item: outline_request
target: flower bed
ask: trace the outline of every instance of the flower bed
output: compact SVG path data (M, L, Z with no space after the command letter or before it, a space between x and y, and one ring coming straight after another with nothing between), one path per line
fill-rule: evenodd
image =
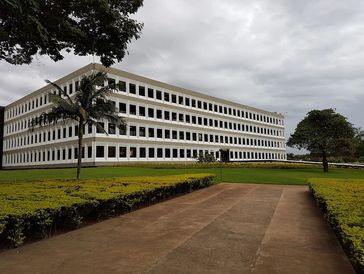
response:
M84 180L78 181L70 180L0 183L0 246L15 247L21 245L24 241L47 237L56 231L73 229L78 227L86 220L98 220L128 212L138 207L153 203L180 193L184 193L211 185L214 177L207 174L188 174L183 175L152 177L125 177L100 180Z
M328 221L334 230L348 255L353 265L359 273L364 273L364 180L312 179L310 185L310 190L320 206L323 210Z

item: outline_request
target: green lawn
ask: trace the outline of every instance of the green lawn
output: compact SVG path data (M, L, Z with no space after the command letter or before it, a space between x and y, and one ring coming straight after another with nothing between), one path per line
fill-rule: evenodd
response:
M333 168L327 173L323 173L321 168L318 167L281 169L277 168L269 168L269 164L258 168L255 167L233 168L166 168L144 167L127 166L115 167L83 168L81 174L82 179L97 178L104 178L130 176L150 176L171 175L193 173L208 173L216 175L215 182L222 182L261 183L272 184L308 184L308 178L328 178L351 179L364 179L364 170L348 169ZM73 179L77 171L73 168L65 169L49 169L0 171L0 181L36 180L59 179Z

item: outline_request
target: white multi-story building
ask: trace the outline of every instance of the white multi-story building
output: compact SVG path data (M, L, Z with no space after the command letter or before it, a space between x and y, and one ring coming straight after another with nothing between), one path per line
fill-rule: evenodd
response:
M125 162L166 161L195 161L194 156L209 153L214 155L218 160L229 161L284 160L286 156L284 133L284 118L282 114L259 109L203 94L150 79L113 68L106 68L98 64L90 64L56 81L69 95L74 94L81 78L95 70L107 71L110 81L120 82L123 89L109 96L125 119L127 123L126 127L120 129L104 120L104 127L108 134L102 133L92 126L85 129L83 156L84 165L94 166L119 164ZM29 127L31 119L46 111L52 106L48 99L48 94L55 91L52 86L48 85L14 102L3 108L4 119L2 124L3 132L3 143L2 164L3 168L16 168L70 166L76 164L78 151L77 146L76 123L69 121L35 129L33 132Z

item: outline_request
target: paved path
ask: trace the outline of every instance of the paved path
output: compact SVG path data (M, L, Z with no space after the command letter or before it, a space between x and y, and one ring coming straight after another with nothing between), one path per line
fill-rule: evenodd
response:
M325 273L336 274L354 273L348 260L309 194L307 187L234 184L221 184L186 195L122 216L16 249L0 253L0 274L30 273L164 273L291 273Z

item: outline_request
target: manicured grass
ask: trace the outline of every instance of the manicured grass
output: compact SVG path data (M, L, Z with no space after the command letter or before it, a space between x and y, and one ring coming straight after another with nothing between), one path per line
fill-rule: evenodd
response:
M311 179L310 185L310 189L313 195L323 209L326 217L341 242L358 273L364 273L364 180L349 180L327 179Z
M215 182L259 183L270 184L308 184L308 178L328 178L351 179L364 179L364 170L336 168L331 168L328 173L323 173L319 166L303 167L299 165L296 169L294 165L287 168L280 168L271 164L266 164L261 167L253 166L240 168L235 166L234 168L226 167L222 168L216 167L210 168L205 165L201 167L192 165L177 167L174 166L165 168L158 166L132 166L110 167L83 168L80 176L84 179L107 178L115 177L175 175L180 174L203 173L207 173L216 175ZM72 168L66 169L49 169L0 171L0 182L24 180L28 180L32 181L37 180L60 179L73 179L76 173L76 169Z
M18 246L26 239L42 238L48 236L50 232L61 229L72 229L77 227L82 223L83 219L92 220L113 216L130 211L136 207L158 201L177 194L189 192L212 184L212 177L208 174L190 174L184 175L149 177L126 177L102 179L70 180L54 180L27 182L4 182L0 184L0 246Z

